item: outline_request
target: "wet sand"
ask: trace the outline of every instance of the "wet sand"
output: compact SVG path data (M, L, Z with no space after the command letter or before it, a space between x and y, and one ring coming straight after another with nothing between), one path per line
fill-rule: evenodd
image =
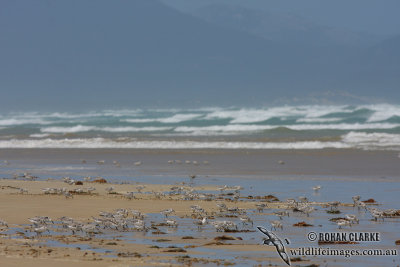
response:
M37 216L48 216L54 220L63 216L71 217L82 222L89 222L92 217L97 217L101 211L109 212L121 208L140 210L144 214L158 213L162 210L172 207L175 211L174 216L181 218L192 218L191 205L199 205L211 214L216 213L218 209L215 201L182 201L176 196L167 196L157 199L150 192L167 192L172 185L160 185L146 184L143 193L137 193L134 200L129 200L123 195L128 191L136 190L136 185L120 184L99 184L91 182L84 182L83 186L67 185L60 181L26 181L14 179L1 179L0 184L0 204L1 218L9 224L8 228L3 227L0 240L0 262L6 266L49 266L75 264L79 266L127 266L138 265L145 266L182 265L179 261L179 254L191 256L195 262L200 261L202 265L233 264L233 262L225 261L223 256L216 260L198 257L196 252L189 249L183 253L173 253L165 252L166 249L152 248L146 244L127 242L118 239L118 233L106 243L103 238L93 237L89 238L84 235L57 235L57 231L51 234L44 234L39 237L32 233L32 227L28 226L28 219ZM171 233L160 235L151 235L143 238L157 239L164 238L169 240L166 244L175 242L182 243L189 247L205 246L212 251L214 246L212 241L215 236L223 235L225 233L195 236L199 233L191 233L196 239L184 239ZM41 188L60 188L64 187L70 190L77 188L84 188L91 185L97 189L93 194L75 195L70 200L61 195L43 193ZM242 251L258 251L262 253L266 251L272 251L272 248L266 248L259 244L249 243L245 246L242 240L217 245L218 249L230 249ZM235 202L221 199L217 203L224 203L229 207L236 207L246 210L255 208L254 202L241 201ZM111 254L75 249L85 243L90 246L115 251ZM46 245L48 240L52 241L56 240L64 244L76 244L74 248ZM193 189L200 191L218 191L215 186L200 186ZM118 253L133 253L138 256L118 257ZM112 185L115 190L113 194L108 194L104 189ZM20 233L7 234L10 228L19 229ZM279 261L273 258L262 257L258 260ZM27 189L27 193L20 194L18 188ZM281 203L270 203L270 207L278 207ZM191 259L185 259L187 265ZM233 246L239 242L239 246Z
M392 249L399 224L399 218L389 218L384 222L371 220L370 213L352 208L351 196L363 191L365 199L372 195L368 185L383 189L373 197L390 202L399 190L400 159L396 152L345 150L297 151L274 151L182 150L178 151L162 150L133 150L13 149L0 151L0 160L8 162L0 164L0 198L0 218L8 223L8 227L0 227L0 266L121 266L173 266L192 265L197 266L234 265L238 266L269 265L285 266L276 253L274 247L261 245L263 236L254 230L256 225L270 226L270 221L279 220L273 212L286 209L285 198L296 198L303 194L311 199L311 205L317 209L310 216L290 211L290 217L283 218L284 229L273 229L278 235L292 239L292 247L315 244L305 242L307 231L381 231L386 239L381 245ZM113 212L120 208L138 210L146 214L145 221L149 228L146 232L130 230L123 231L108 229L90 237L82 233L75 233L61 228L59 218L65 216L86 224L92 222L102 211ZM210 221L231 220L238 224L239 233L217 232L210 223L200 230L192 223L197 220L191 209L191 205L200 205L210 217ZM339 208L343 213L356 213L360 218L360 224L348 229L338 229L334 222L329 221L334 215L327 214L327 200L341 200ZM321 266L347 266L346 258L302 257L300 261L293 264L303 266L314 264ZM28 219L36 216L50 216L56 223L48 225L52 230L40 236L36 236ZM216 197L208 200L201 199L183 200L181 195L170 194L173 185L204 194L212 194ZM254 226L241 224L238 213L221 214L216 203L223 203L229 208L239 208L254 220ZM91 194L72 193L74 198L67 198L63 195L43 193L43 188L63 188L70 192L78 188L85 189L91 187L97 189ZM373 258L365 263L365 258L352 258L353 266L390 266L392 259ZM172 207L176 212L170 217L180 223L176 229L162 225L165 219L159 212ZM232 191L222 192L218 189L225 184L235 186L240 180L244 187L238 200L234 202ZM82 185L70 185L60 181L64 175L82 181ZM314 226L310 228L293 227L293 223L305 221ZM323 184L320 195L312 192L310 185ZM338 181L354 187L344 190L333 187ZM25 171L40 178L31 181L21 176ZM109 183L101 184L92 182L97 175L105 178ZM286 185L274 188L274 176L280 181L286 179ZM278 196L280 200L271 202L263 197L271 194ZM213 239L225 234L234 240L218 241ZM257 212L256 205L262 203L268 206L261 212ZM134 192L135 199L129 200L126 196L126 192ZM144 185L143 193L137 193L137 185ZM114 187L112 194L107 193L106 187ZM164 196L158 197L152 192L164 192ZM83 176L92 176L91 181L84 181ZM23 188L28 191L21 195L19 188ZM361 244L349 248L365 247ZM193 180L188 175L197 175ZM189 235L194 239L183 239ZM105 164L98 164L103 159Z
M203 150L148 150L126 149L0 149L0 160L7 160L16 164L27 165L57 164L68 165L74 165L81 164L81 159L85 159L89 163L94 163L100 160L105 160L109 165L115 160L123 166L132 166L132 162L139 161L145 163L140 168L140 173L152 175L180 175L192 170L201 175L220 175L235 176L242 175L246 176L251 175L257 176L274 175L284 176L289 175L299 176L303 175L340 176L367 178L393 177L400 178L400 159L397 151L366 151L350 149L298 150L213 150L209 149ZM198 166L182 164L179 168L169 165L167 160L198 161ZM206 165L202 162L207 160L210 164ZM285 164L278 164L281 160Z

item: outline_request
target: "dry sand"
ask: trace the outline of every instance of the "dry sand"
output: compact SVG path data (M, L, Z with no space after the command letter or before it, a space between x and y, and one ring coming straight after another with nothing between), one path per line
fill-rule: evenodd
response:
M182 201L173 196L167 196L157 200L152 194L145 194L152 191L161 192L168 191L171 185L155 185L147 184L142 194L136 194L137 199L129 200L123 194L128 191L135 191L136 185L120 184L99 184L85 181L83 185L69 185L60 181L25 181L9 179L1 179L0 184L0 218L8 222L10 228L19 226L24 228L26 232L31 232L27 219L36 216L48 216L54 219L64 216L71 217L82 222L89 222L92 216L98 216L100 211L111 211L122 208L139 210L144 213L156 213L173 206L177 216L183 218L191 216L191 205L200 205L209 213L217 212L216 201ZM19 235L20 238L11 238L4 234L0 236L0 260L1 266L69 266L73 265L78 266L140 266L187 265L193 263L215 265L233 262L223 260L215 261L202 257L198 257L196 252L190 251L191 247L203 246L213 250L213 248L243 251L273 251L274 247L263 246L259 244L253 244L237 240L216 244L212 237L203 236L192 239L182 239L173 235L161 236L148 236L149 239L167 238L172 243L185 243L185 253L178 253L183 256L188 255L191 259L182 258L180 263L177 253L164 252L167 249L157 248L152 248L148 245L138 243L126 242L117 238L113 240L105 240L94 237L90 238L80 235L72 235L64 236L55 234L51 235L45 233L42 237L30 238L26 235ZM84 244L99 248L108 249L122 253L138 253L125 257L121 256L109 257L109 253L102 253L74 248L44 245L45 240L56 240L64 244ZM91 185L97 189L92 195L75 195L70 200L61 195L44 194L41 188L60 188L65 187L69 190L76 188L85 188ZM229 207L238 207L242 209L255 209L255 203L248 201L233 202L228 200L221 200L217 203L224 203ZM280 263L279 258L272 257L260 257L257 261ZM218 190L215 186L194 187L198 190ZM106 194L105 187L114 186L116 194ZM282 203L268 203L270 208L279 207ZM20 194L18 188L28 189L28 193Z

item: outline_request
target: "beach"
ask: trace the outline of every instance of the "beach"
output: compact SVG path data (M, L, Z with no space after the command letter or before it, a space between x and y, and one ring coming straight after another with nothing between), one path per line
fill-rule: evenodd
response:
M150 0L80 1L19 0L1 2L0 99L0 267L27 267L230 266L363 267L400 266L399 250L400 242L400 68L399 1L386 1L384 5L377 1L322 1Z
M285 246L287 250L304 246L325 247L307 240L307 232L349 232L380 232L383 238L379 245L367 243L330 245L339 249L366 249L371 248L396 249L398 217L391 217L375 221L368 211L355 208L351 196L360 195L362 200L374 199L377 203L367 204L371 207L399 209L396 201L400 188L398 152L392 151L374 151L326 149L322 150L193 150L79 149L1 149L0 154L1 164L0 197L0 219L7 222L8 227L1 227L0 252L0 262L6 266L72 266L178 266L186 265L203 266L227 265L246 266L287 265L279 258L274 246L262 245L264 236L255 228L260 225L291 242ZM95 218L102 218L101 212L117 214L120 209L126 210L127 228L97 227L96 234L90 235L82 231L73 232L63 227L62 218L69 218L83 225L92 225ZM293 264L301 266L325 266L346 266L346 257L290 256ZM352 257L353 266L368 266L389 265L399 257L371 257ZM35 232L35 226L27 219L45 215L53 221L46 224L50 231L39 234ZM306 197L308 205L314 209L311 213L297 212L287 204L287 199L294 199L300 203L299 197ZM345 216L343 214L356 214L360 222L349 227L338 228L337 224L329 219ZM141 211L146 229L135 229L132 210ZM212 224L218 221L232 221L237 228L220 231ZM331 201L340 201L338 208L340 215L328 213ZM281 222L282 228L272 229L271 224L274 220ZM201 226L195 224L204 217L208 217L208 223ZM58 192L45 191L52 188L67 191L71 196ZM305 227L292 226L300 221L313 226ZM192 210L196 204L205 212L199 214ZM275 214L280 211L289 213L281 219ZM175 210L169 216L159 213L169 209ZM241 218L249 217L252 222L242 223ZM65 183L65 177L75 180L72 184ZM177 225L166 225L167 220L173 220ZM316 191L311 188L318 185L322 188ZM266 204L260 211L257 204ZM107 183L94 182L103 178ZM219 207L225 203L226 210Z

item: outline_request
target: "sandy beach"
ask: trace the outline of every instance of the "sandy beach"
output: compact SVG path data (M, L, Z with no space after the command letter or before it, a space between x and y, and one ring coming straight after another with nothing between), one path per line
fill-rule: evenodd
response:
M368 203L369 207L396 208L396 204L391 201L400 189L398 176L400 165L396 152L368 152L355 150L291 151L232 151L194 150L188 151L146 150L100 150L13 149L0 151L0 158L7 161L1 166L0 195L0 219L8 223L0 229L0 262L2 266L127 266L209 266L224 265L247 266L285 266L273 246L262 245L263 235L254 227L260 225L270 230L272 221L281 222L282 226L272 230L282 238L287 237L291 242L286 249L302 246L319 246L306 240L308 231L378 231L385 235L381 247L394 249L399 219L395 217L375 221L367 211L355 208L351 196L360 194L363 200L374 198L378 203ZM109 213L128 222L126 227L97 225L93 234L78 230L73 232L65 225L65 220L82 225L93 225L104 218L102 213ZM346 266L346 257L297 257L290 255L292 265L309 266ZM397 257L373 258L365 263L365 257L351 258L355 266L380 266L396 261ZM353 213L361 220L359 224L339 229L337 224L330 219ZM290 198L302 203L301 197L307 197L305 206L313 208L310 212L297 212L286 200ZM27 219L48 216L52 220L44 223L49 232L37 233L35 229L39 227ZM219 230L212 224L218 221L232 221L236 227ZM135 229L135 211L143 213L144 229ZM370 244L334 245L339 248L368 248ZM339 215L329 213L333 201L340 201L337 207ZM311 227L296 227L292 225L305 221ZM319 192L313 191L312 185L323 185ZM201 226L197 225L206 216L209 222ZM173 209L171 214L163 215L162 211ZM192 210L195 205L203 211L199 212ZM168 220L174 221L177 225L167 225ZM276 212L286 212L280 219ZM244 223L241 219L248 217L251 221ZM104 178L108 183L94 182ZM372 185L377 192L370 191ZM66 179L75 181L66 183Z

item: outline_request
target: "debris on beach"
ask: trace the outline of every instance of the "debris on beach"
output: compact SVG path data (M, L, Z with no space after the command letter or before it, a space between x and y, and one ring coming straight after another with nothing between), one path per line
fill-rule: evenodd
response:
M362 201L364 203L371 203L369 204L373 203L376 203L376 201L372 198Z
M173 253L177 252L181 252L186 253L187 251L185 249L172 246L167 248L170 248L167 250L162 251L165 252L171 252Z
M337 217L329 219L329 221L335 222L341 220L347 220L347 218L341 217Z
M299 222L295 224L292 225L295 227L311 227L314 225L306 223L305 221L300 221L302 222Z
M329 214L339 214L342 213L338 210L327 210L325 211Z
M215 241L219 241L230 240L236 240L236 238L231 236L224 235L222 236L218 236L214 238Z
M254 196L256 197L251 196L247 197L250 199L254 199L263 200L269 202L278 202L279 200L276 196L272 195L267 195L265 196Z
M98 179L92 181L95 183L99 183L102 184L107 183L106 179L102 178Z

